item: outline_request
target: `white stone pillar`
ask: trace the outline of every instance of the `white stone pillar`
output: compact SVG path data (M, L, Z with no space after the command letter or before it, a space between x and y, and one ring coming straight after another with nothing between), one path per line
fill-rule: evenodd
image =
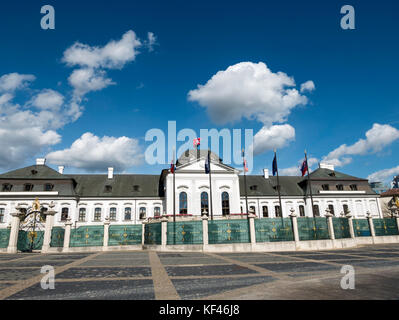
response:
M398 230L399 232L399 214L397 210L395 216L396 217L396 221Z
M161 243L162 249L164 249L166 248L167 240L167 227L168 219L167 217L163 217L161 220Z
M346 214L346 216L348 220L350 234L352 239L356 238L355 237L355 233L353 225L353 217L350 213L350 212L349 210Z
M296 244L300 241L299 236L297 220L297 214L295 212L294 208L291 208L290 211L290 217L292 222L292 226L293 230L294 240Z
M11 213L12 218L11 221L11 229L10 233L9 242L7 250L8 253L16 253L17 251L17 245L19 229L21 214L20 212L13 212L15 213Z
M333 226L333 222L332 220L333 214L332 214L330 209L326 209L326 215L327 219L328 227L330 238L331 240L335 240L335 235Z
M104 226L103 244L103 251L109 250L108 249L109 231L109 227L110 223L109 217L105 217Z
M367 217L369 224L370 232L373 239L373 243L375 243L375 231L373 221L372 214L371 216L370 212L367 212Z
M63 248L63 252L68 252L69 250L70 241L71 231L71 227L73 223L72 224L71 218L68 217L65 223L64 241Z
M251 245L255 245L256 243L256 238L255 229L254 218L257 216L251 213L248 215L249 221L249 227L250 237Z
M45 228L43 242L41 253L47 253L50 247L51 240L52 228L54 224L54 216L57 212L53 210L54 206L54 202L49 205L50 209L44 213L46 215Z
M209 243L208 236L208 216L204 215L201 217L202 221L202 225L203 229L202 233L203 237L203 251L207 251L204 249L206 249Z
M144 221L142 223L142 239L141 241L142 247L145 243L145 226L147 223L148 222Z

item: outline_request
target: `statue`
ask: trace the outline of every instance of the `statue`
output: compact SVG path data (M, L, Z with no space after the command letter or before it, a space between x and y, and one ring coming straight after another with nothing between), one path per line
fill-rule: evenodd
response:
M40 206L41 206L38 198L36 198L33 203L32 208L33 211L40 211Z

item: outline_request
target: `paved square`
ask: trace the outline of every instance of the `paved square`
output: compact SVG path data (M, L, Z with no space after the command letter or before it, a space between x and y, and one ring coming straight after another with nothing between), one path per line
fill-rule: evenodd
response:
M140 251L124 251L89 253L31 254L0 254L0 299L160 299L359 299L399 299L399 244L366 246L350 249L299 252L241 253L162 252ZM343 290L340 285L341 280L344 275L340 272L343 265L352 265L355 271L355 290ZM40 281L44 275L39 272L44 264L55 267L55 289L41 289Z

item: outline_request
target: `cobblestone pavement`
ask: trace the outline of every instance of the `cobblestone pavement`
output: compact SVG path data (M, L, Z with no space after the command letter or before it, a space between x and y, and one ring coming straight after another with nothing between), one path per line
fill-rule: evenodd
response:
M212 253L128 251L118 252L55 254L0 254L0 299L131 299L135 300L148 299L321 299L399 299L399 244L389 244L360 247L353 249L321 251L264 253ZM352 265L355 270L355 290L343 290L340 285L343 275L340 271L343 265ZM44 264L55 267L55 289L41 289L40 281L44 275L39 272Z

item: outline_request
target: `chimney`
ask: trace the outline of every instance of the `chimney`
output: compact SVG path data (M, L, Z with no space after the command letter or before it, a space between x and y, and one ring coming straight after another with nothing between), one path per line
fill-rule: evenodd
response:
M328 169L334 171L334 166L333 164L329 164L324 162L320 162L319 164L319 168L324 169Z
M112 167L108 167L108 179L113 179L113 174L114 168Z
M61 174L63 174L64 170L65 167L63 166L58 166L58 172Z
M268 179L269 177L269 173L268 169L263 169L263 175L265 179Z
M44 158L37 158L36 161L36 165L45 165L46 159Z

